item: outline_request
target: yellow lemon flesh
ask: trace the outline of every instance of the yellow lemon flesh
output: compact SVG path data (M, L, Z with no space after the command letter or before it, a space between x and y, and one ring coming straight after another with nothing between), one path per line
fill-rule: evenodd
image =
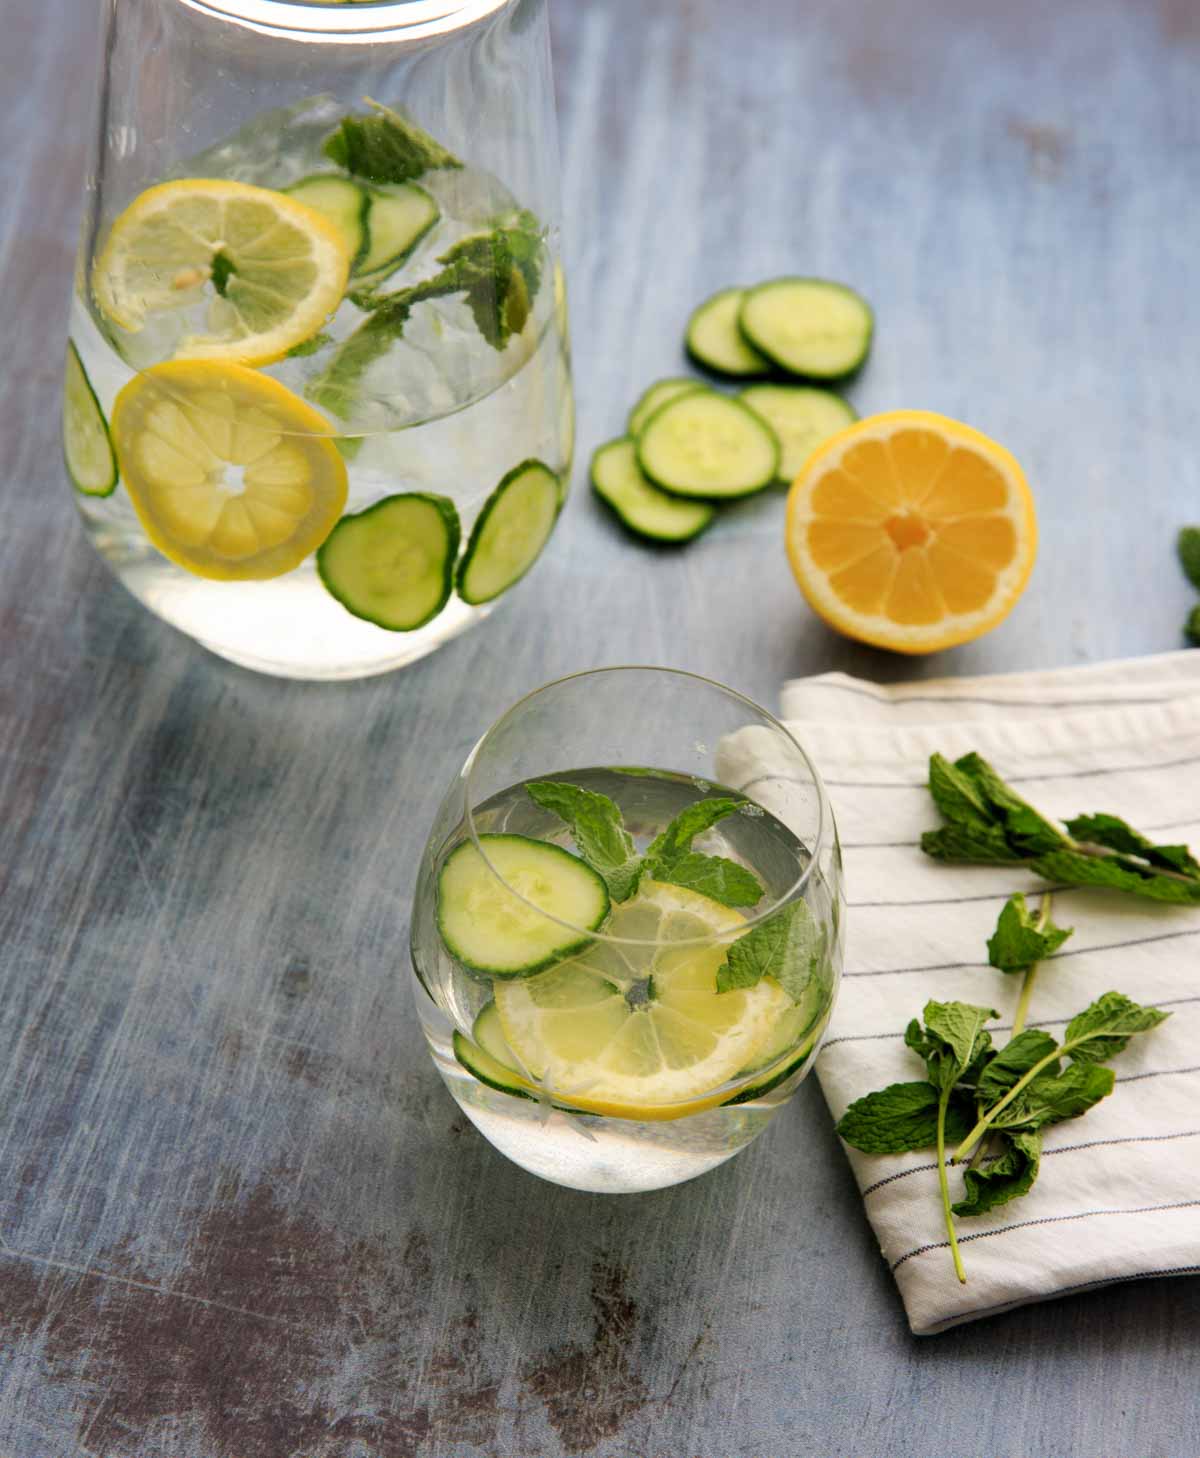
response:
M928 411L896 411L863 419L819 446L794 480L787 502L786 544L794 576L814 611L832 626L856 639L900 652L925 653L967 642L992 629L1007 616L1026 587L1037 552L1037 525L1033 499L1020 467L1008 451L973 428Z
M243 366L179 361L158 365L133 378L118 395L112 416L112 434L127 490L148 537L169 559L200 577L224 580L272 579L293 569L326 538L341 514L347 498L347 472L324 417L277 382Z

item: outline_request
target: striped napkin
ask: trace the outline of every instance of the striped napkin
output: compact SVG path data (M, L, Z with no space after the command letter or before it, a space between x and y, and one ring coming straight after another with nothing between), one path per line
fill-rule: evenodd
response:
M1038 808L1054 818L1101 811L1119 815L1156 839L1200 846L1200 651L1067 670L885 687L834 673L788 683L782 714L819 767L832 799L844 853L848 905L846 971L830 1034L816 1066L833 1117L871 1089L924 1076L919 1060L903 1046L902 1030L928 999L969 1001L1001 1010L1000 1029L1011 1025L1021 980L988 967L985 945L1008 893L1044 891L1046 884L1018 867L945 866L922 855L919 833L940 823L926 787L926 764L935 749L953 758L975 749ZM1165 1023L1136 1039L1113 1062L1116 1090L1083 1118L1047 1129L1040 1177L1029 1195L990 1214L957 1222L968 1284L955 1279L940 1210L936 1166L928 1152L880 1157L847 1150L884 1257L894 1274L914 1333L928 1334L1022 1304L1125 1280L1200 1272L1200 908L1161 905L1110 892L1063 890L1054 895L1053 920L1076 930L1061 953L1038 973L1028 1023L1055 1032L1101 993L1114 989L1173 1013ZM745 787L755 775L752 741L724 745L722 775Z

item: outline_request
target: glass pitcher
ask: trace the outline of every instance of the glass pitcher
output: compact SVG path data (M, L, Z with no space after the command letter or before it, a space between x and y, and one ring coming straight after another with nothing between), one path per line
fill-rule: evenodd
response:
M91 540L127 588L156 613L226 659L266 672L305 679L353 678L391 670L424 655L481 618L535 563L559 516L570 476L573 425L564 284L559 257L558 155L545 0L387 0L358 4L244 0L109 0L98 143L87 191L66 362L63 445L76 500Z

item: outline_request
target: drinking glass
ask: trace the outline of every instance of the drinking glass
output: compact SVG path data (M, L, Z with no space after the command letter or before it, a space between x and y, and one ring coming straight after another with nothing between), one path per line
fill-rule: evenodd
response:
M692 674L652 666L589 671L551 683L521 700L484 733L446 793L430 833L418 875L411 926L413 992L434 1064L463 1111L494 1146L524 1168L557 1183L589 1191L632 1192L668 1186L718 1166L755 1138L784 1107L811 1066L828 1023L840 975L844 918L839 847L829 804L816 769L786 726L733 690Z
M353 678L393 669L424 655L485 616L533 564L553 531L569 482L574 430L564 284L559 258L558 155L545 0L379 0L361 5L280 0L108 0L97 140L87 186L66 364L63 444L76 502L91 540L125 586L156 613L225 658L268 673L311 679Z

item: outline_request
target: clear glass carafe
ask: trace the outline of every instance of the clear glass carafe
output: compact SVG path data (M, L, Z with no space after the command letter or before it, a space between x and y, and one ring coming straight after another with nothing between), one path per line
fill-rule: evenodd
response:
M561 511L571 468L573 417L559 234L558 158L545 0L383 0L366 4L286 3L282 0L109 0L97 149L88 184L65 371L64 446L75 497L91 540L123 583L152 610L223 657L266 672L301 678L356 678L405 665L480 619L534 565Z

